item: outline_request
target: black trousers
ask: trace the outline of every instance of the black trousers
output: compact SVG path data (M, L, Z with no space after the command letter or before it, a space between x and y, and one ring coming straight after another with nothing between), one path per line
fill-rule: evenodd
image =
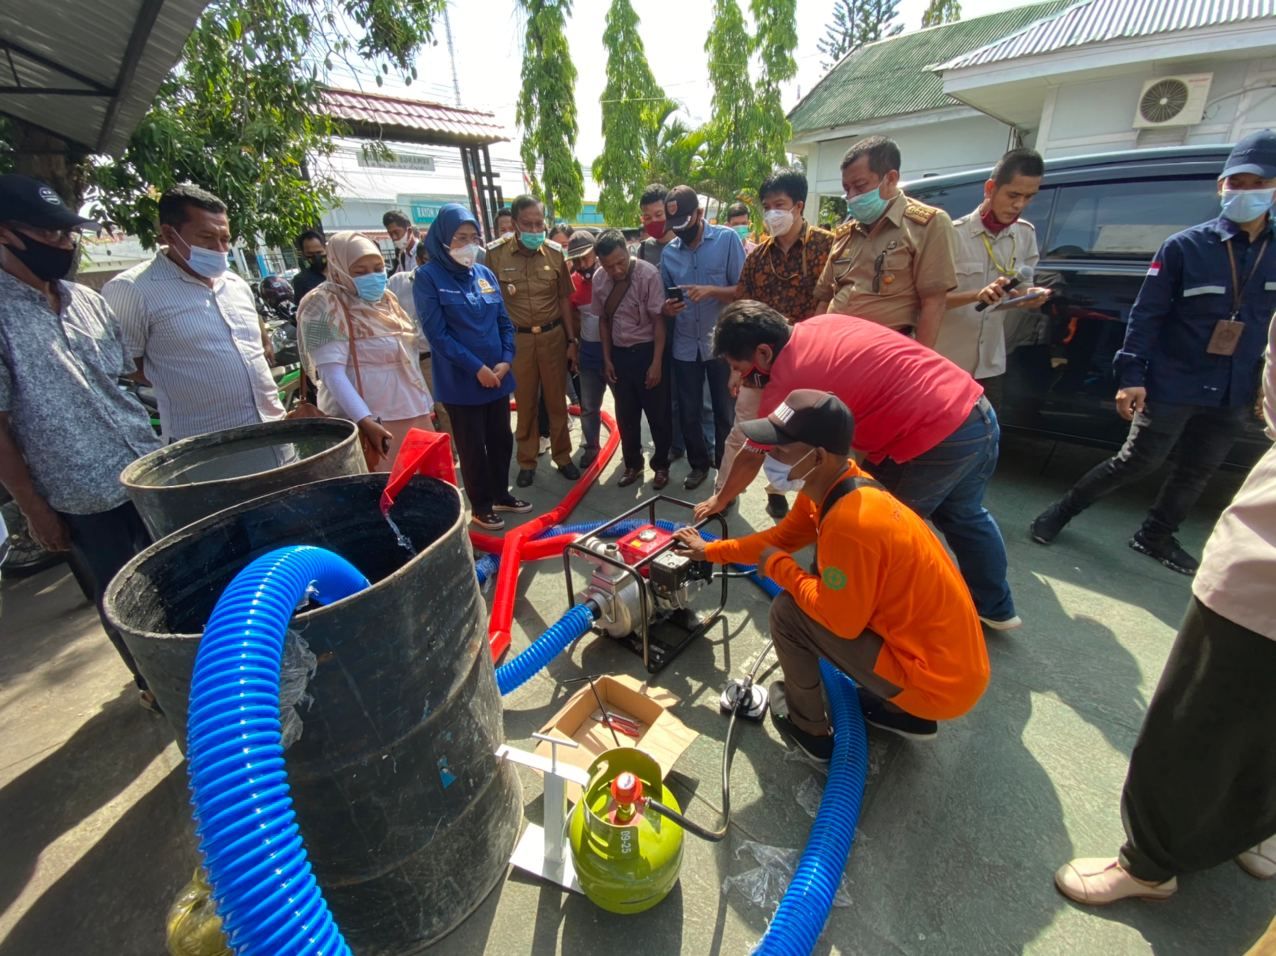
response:
M1076 483L1063 500L1077 513L1100 498L1155 471L1174 451L1174 463L1143 523L1143 533L1154 538L1164 538L1176 532L1231 448L1243 425L1246 407L1209 407L1149 402L1146 412L1136 414L1123 447L1116 455L1096 466Z
M509 398L505 396L481 405L444 404L451 419L465 490L474 515L490 514L495 503L509 499L509 471L514 441L510 421Z
M654 388L648 389L645 384L646 376L655 356L654 343L649 342L629 347L612 346L611 353L617 382L611 385L621 437L623 459L625 468L642 468L644 464L642 441L642 416L646 416L654 445L651 463L654 470L668 470L672 440L672 415L670 405L669 367L664 364L660 383Z
M129 502L111 510L89 515L60 514L70 531L71 543L67 563L83 592L96 606L107 636L130 671L138 688L146 691L147 683L139 670L120 633L108 621L103 611L103 597L109 583L126 563L151 544L150 536L133 504Z
M1276 641L1246 629L1217 614L1193 597L1150 704L1132 755L1120 806L1128 840L1120 853L1122 866L1138 879L1158 883L1175 875L1216 866L1276 834L1276 697Z
M693 469L705 471L719 466L724 452L726 439L734 424L734 401L729 390L730 368L721 358L713 358L706 360L681 361L675 358L672 362L688 462ZM707 448L701 426L702 394L706 379L709 386L714 422L714 448Z

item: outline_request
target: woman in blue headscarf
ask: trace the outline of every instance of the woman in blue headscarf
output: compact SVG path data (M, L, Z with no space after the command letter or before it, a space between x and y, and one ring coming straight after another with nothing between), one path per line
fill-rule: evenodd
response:
M514 331L493 272L476 261L481 248L478 222L466 208L450 203L443 206L425 238L430 260L417 271L413 287L414 304L431 347L435 398L443 402L450 417L474 525L491 531L505 528L501 512L527 513L533 506L510 495L509 474L513 445L508 398L515 388L511 368L514 352Z

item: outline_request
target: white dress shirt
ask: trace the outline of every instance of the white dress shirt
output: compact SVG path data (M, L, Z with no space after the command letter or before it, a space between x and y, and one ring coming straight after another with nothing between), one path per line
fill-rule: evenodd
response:
M144 359L143 372L156 391L163 435L166 441L282 418L285 414L262 346L260 326L251 289L246 281L231 271L213 281L212 287L185 272L161 250L150 262L135 267L110 280L101 292L120 320L125 345L131 357Z
M1020 219L994 236L987 233L977 210L954 221L954 264L958 282L956 291L967 292L984 288L1000 276L1034 271L1040 258L1035 230L1030 222ZM1006 324L1008 318L1022 314L1022 309L975 311L976 303L946 311L934 349L979 380L1005 374L1007 357ZM1025 281L1011 295L1023 294L1030 282Z

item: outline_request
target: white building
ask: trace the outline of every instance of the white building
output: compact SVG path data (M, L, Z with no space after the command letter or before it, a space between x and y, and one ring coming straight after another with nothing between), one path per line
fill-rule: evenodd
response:
M900 144L904 180L992 165L1009 145L1029 145L1049 157L1184 144L1232 142L1246 133L1276 124L1276 1L1258 0L1054 0L903 35L862 47L842 60L789 115L794 129L792 151L804 156L814 196L841 196L840 161L852 142L877 132ZM820 203L813 197L806 206L813 218Z

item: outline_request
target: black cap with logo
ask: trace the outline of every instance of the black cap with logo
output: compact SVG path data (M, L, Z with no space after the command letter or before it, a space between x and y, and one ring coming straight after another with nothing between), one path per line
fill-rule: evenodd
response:
M666 210L666 228L675 231L685 229L699 208L699 196L691 186L681 185L674 188L667 194L665 202Z
M837 455L848 455L851 449L854 429L854 419L848 407L832 393L813 389L798 389L789 393L785 400L766 418L743 422L740 426L747 439L757 446L770 447L797 442L821 448Z
M88 227L100 229L100 225L93 220L80 216L67 206L53 189L41 180L17 174L0 175L0 222L16 222L37 228L58 230Z

